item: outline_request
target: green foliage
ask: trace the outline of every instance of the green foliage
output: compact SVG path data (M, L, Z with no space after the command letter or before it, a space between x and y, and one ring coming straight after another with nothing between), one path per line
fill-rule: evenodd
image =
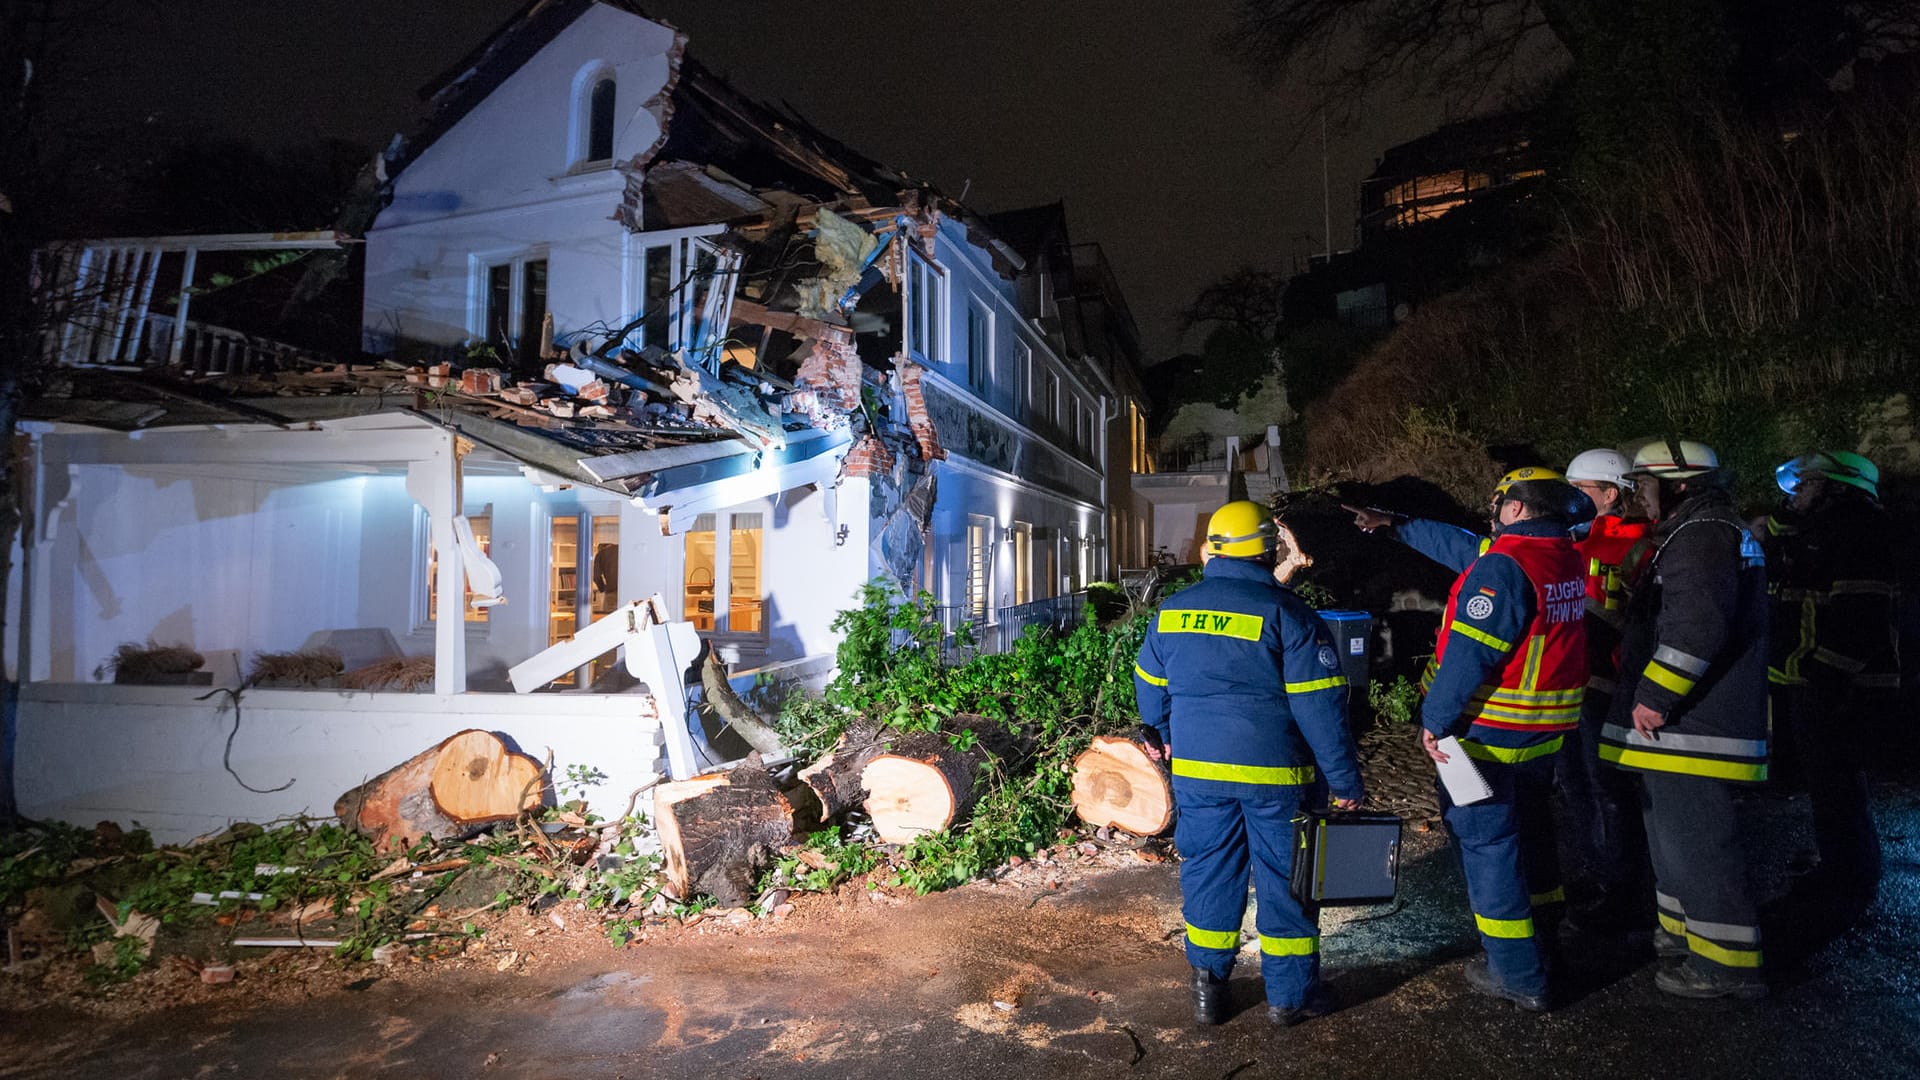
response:
M89 986L98 988L130 980L146 966L149 960L148 946L144 940L136 936L129 935L113 938L112 959L106 962L93 964L87 970L84 977Z
M1421 698L1419 687L1402 676L1397 676L1390 685L1378 680L1370 681L1368 687L1368 703L1379 720L1390 724L1406 726L1416 723Z
M1336 599L1330 590L1314 581L1304 578L1299 578L1290 583L1291 590L1312 609L1319 610L1335 607Z
M30 889L62 880L74 862L93 849L93 836L90 831L55 822L0 834L0 908L11 908L19 904Z
M802 847L780 858L761 883L763 889L784 888L820 892L828 891L842 883L870 872L880 862L871 847L845 841L838 827L831 827L809 835Z
M599 785L608 779L608 775L603 771L590 765L571 764L566 767L563 780L556 786L563 795L571 791L574 798L582 798L588 788Z

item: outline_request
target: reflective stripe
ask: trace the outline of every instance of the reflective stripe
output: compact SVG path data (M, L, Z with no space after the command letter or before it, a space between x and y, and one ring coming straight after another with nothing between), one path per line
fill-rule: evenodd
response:
M1760 929L1756 926L1743 926L1710 922L1690 918L1686 920L1687 928L1692 933L1718 940L1737 944L1756 945L1760 944Z
M1492 702L1498 704L1525 706L1544 705L1579 705L1583 699L1583 688L1575 688L1556 690L1534 690L1506 688L1483 684L1475 693L1474 700Z
M1566 898L1563 886L1558 886L1545 892L1530 894L1529 901L1531 906L1538 907L1550 904L1565 902Z
M1786 673L1776 668L1768 667L1768 681L1776 685L1806 685L1806 680L1802 678L1798 679L1789 677Z
M1835 669L1848 674L1856 674L1866 669L1867 663L1842 655L1823 646L1815 649L1812 655L1813 659Z
M1857 579L1859 580L1835 580L1831 586L1828 596L1849 595L1875 595L1898 596L1901 591L1892 583L1875 580Z
M1532 937L1535 932L1532 917L1517 919L1492 919L1476 913L1475 920L1480 932L1489 937L1505 939L1523 939Z
M1163 610L1158 615L1157 628L1160 633L1195 633L1253 641L1258 641L1262 634L1265 620L1260 616L1236 612Z
M1662 929L1676 937L1684 938L1686 934L1686 925L1684 921L1669 915L1663 911L1658 913L1658 920Z
M1666 749L1737 757L1764 758L1768 755L1768 741L1662 732L1657 738L1650 738L1631 728L1609 723L1603 726L1601 738L1637 747L1659 750Z
M1136 663L1135 670L1136 675L1144 681L1158 687L1166 687L1169 683L1169 679L1154 676L1146 671L1143 667Z
M1762 963L1762 953L1758 950L1731 949L1721 946L1689 932L1686 937L1690 950L1696 954L1723 966L1745 968L1759 968Z
M1527 654L1522 677L1523 692L1535 692L1538 683L1540 666L1544 652L1545 635L1535 635L1528 641Z
M1458 621L1453 621L1449 627L1449 631L1458 633L1470 639L1503 653L1511 651L1514 646L1510 643Z
M1653 659L1674 670L1698 677L1705 675L1709 667L1709 662L1668 646L1661 645L1654 654Z
M1256 784L1297 786L1312 783L1317 776L1313 766L1287 767L1270 767L1208 762L1177 758L1170 763L1172 775L1192 778Z
M1271 937L1261 933L1260 942L1262 954L1277 956L1308 956L1318 952L1319 936L1299 937Z
M1624 749L1614 745L1604 744L1598 748L1600 760L1624 767L1741 781L1765 781L1769 768L1764 762L1755 764L1723 761L1683 756L1676 754Z
M1462 739L1459 744L1469 757L1507 764L1515 764L1550 755L1560 750L1563 743L1563 736L1556 736L1546 742L1534 746L1515 748L1489 746L1469 739Z
M1645 678L1674 693L1684 696L1694 688L1696 681L1651 660L1646 666L1643 672Z
M1290 682L1285 684L1284 689L1287 694L1303 694L1326 689L1349 686L1349 682L1343 675L1304 682Z
M1660 892L1656 890L1656 903L1660 907L1678 914L1684 914L1684 908L1680 900L1676 897Z
M1237 930L1215 931L1199 929L1188 922L1186 926L1186 935L1188 942L1202 948L1237 950L1239 946L1239 935Z
M1900 676L1896 674L1885 673L1873 675L1858 675L1852 681L1852 686L1864 688L1897 689L1900 685Z

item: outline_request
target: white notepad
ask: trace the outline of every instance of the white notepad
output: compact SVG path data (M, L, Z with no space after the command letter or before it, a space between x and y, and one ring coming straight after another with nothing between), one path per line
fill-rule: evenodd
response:
M1449 759L1445 763L1436 762L1437 770L1451 801L1456 805L1471 805L1491 797L1493 792L1471 757L1467 755L1458 738L1450 736L1437 740L1438 749Z

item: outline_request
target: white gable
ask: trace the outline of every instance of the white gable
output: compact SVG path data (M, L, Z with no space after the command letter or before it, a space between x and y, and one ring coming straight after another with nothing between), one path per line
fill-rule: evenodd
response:
M392 203L379 217L378 228L546 200L563 190L575 166L570 149L576 143L576 100L586 85L606 71L616 80L613 160L628 159L649 149L662 133L655 111L668 78L676 33L667 26L597 3L547 44L406 167L395 182Z

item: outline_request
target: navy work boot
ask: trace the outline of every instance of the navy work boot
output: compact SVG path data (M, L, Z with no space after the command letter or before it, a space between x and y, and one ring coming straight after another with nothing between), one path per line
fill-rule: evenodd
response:
M1731 997L1743 1000L1756 1000L1767 996L1768 987L1757 971L1733 968L1691 958L1683 963L1657 971L1654 982L1659 990L1677 996L1701 999Z
M1217 977L1205 969L1193 968L1191 988L1195 1024L1202 1026L1217 1026L1225 1021L1228 1002L1228 981Z
M1469 961L1464 970L1465 980L1472 989L1484 995L1505 1000L1528 1012L1547 1012L1549 1005L1546 995L1521 992L1501 985L1491 972L1486 957L1479 957Z

